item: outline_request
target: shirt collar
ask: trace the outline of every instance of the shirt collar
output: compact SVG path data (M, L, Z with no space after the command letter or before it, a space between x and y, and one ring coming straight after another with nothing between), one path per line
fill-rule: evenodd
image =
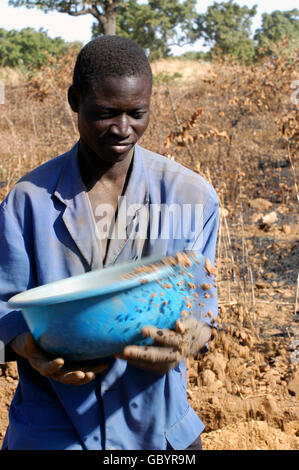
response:
M74 198L86 191L80 172L78 160L78 146L79 142L77 142L71 150L66 155L66 161L63 167L54 192L55 196L66 205L73 205ZM149 188L147 174L145 167L144 157L142 153L142 148L137 143L134 148L133 165L132 170L126 191L125 193L127 205L140 203L141 204L145 204L149 202Z
M91 269L102 268L102 258L96 233L93 215L88 201L84 184L80 172L78 160L78 141L71 150L65 155L66 159L55 189L54 195L66 206L62 218L71 236ZM129 238L139 212L149 201L149 188L142 148L136 144L134 151L132 170L124 196L120 204L121 209L123 203L126 209L130 208L129 215L126 220L125 240L111 240L106 259L109 264L114 263ZM137 242L133 240L133 245L135 242L137 253L141 252L142 246L140 240L137 248Z
M57 198L67 206L73 203L74 199L83 192L85 191L84 184L80 173L78 161L78 146L79 142L77 142L70 151L65 154L66 158L65 163L63 167L55 189L54 194Z

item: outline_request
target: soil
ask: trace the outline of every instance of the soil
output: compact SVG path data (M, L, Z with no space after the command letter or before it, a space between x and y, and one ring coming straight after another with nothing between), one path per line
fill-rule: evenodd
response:
M218 281L219 295L219 331L208 352L198 360L189 361L189 401L207 427L202 435L203 448L213 450L299 450L299 332L298 291L296 297L296 279L299 255L298 231L296 224L285 234L275 225L266 233L260 228L249 225L244 229L243 238L247 247L252 243L251 250L250 263L256 274L251 299L244 295L244 287L225 279ZM237 238L231 233L234 255L238 256ZM268 246L267 256L263 256L263 246Z

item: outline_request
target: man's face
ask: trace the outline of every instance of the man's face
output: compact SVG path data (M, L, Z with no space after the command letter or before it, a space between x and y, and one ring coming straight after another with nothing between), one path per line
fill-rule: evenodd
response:
M112 162L122 160L133 153L134 147L147 128L149 121L150 107L151 87L149 79L144 76L129 76L125 77L108 77L95 82L86 94L79 97L78 108L78 126L80 135L80 139L86 149L91 150L93 158L99 157L99 161Z

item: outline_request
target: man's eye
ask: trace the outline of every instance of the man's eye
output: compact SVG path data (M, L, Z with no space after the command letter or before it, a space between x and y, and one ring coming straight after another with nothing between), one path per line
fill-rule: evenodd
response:
M113 115L108 113L96 113L97 119L102 120L109 119L113 117Z
M141 112L135 112L130 115L135 119L141 119L146 113L147 112L143 112L139 111Z

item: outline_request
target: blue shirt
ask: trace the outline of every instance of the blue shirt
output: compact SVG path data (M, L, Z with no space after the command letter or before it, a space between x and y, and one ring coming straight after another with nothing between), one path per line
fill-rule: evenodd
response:
M23 177L12 189L0 206L0 338L6 345L15 337L28 329L21 312L8 307L7 302L10 297L27 289L88 271L154 254L164 256L183 250L200 251L214 263L219 214L217 196L212 186L199 175L177 163L136 145L131 173L125 194L127 207L132 207L123 239L111 239L104 266L95 228L95 223L80 174L77 157L78 143L72 150L47 162ZM135 367L120 359L108 358L109 368L89 383L80 386L66 385L41 375L30 366L27 360L17 356L19 383L10 407L8 427L2 448L15 449L93 449L165 450L168 442L174 449L184 449L193 442L205 427L187 401L186 392L186 372L184 360L167 374L157 374ZM169 235L162 234L165 225L163 217L150 232L151 218L148 222L147 237L142 238L129 236L138 226L143 208L171 205L203 208L201 222L187 211L182 218L182 225L188 220L188 227L172 222L168 224ZM217 296L213 295L194 314L209 322L205 315L209 309L217 316Z

